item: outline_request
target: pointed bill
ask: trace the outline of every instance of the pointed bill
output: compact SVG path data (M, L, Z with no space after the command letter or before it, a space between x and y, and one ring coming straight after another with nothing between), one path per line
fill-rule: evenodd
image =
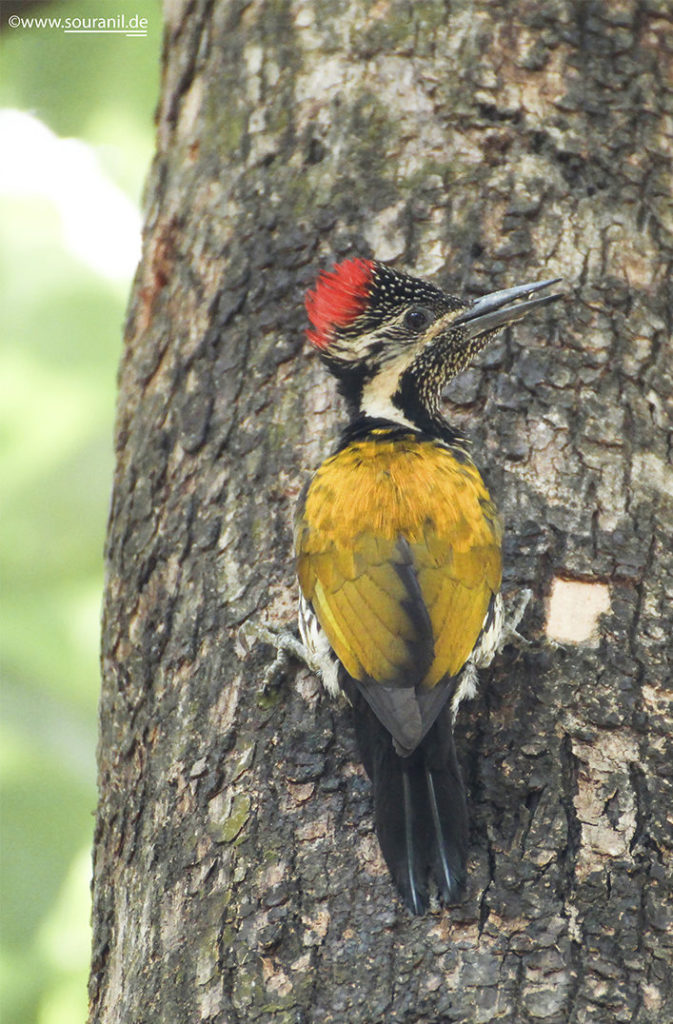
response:
M529 312L562 298L565 293L557 292L531 299L528 297L559 282L561 277L542 281L529 283L490 293L476 300L452 321L452 326L461 326L463 337L471 338L496 329L519 320L526 316Z

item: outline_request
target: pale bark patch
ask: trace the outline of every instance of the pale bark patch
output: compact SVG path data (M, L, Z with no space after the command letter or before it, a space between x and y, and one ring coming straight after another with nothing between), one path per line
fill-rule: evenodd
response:
M557 577L553 580L551 592L547 604L547 619L545 631L549 638L561 643L585 644L591 647L597 647L599 643L598 624L600 615L609 612L611 605L609 586L603 583L561 579Z

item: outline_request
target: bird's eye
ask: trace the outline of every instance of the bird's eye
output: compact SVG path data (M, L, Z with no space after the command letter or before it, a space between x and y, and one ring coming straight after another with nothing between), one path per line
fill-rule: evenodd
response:
M433 320L433 315L430 310L423 307L413 307L406 312L404 319L405 326L415 331L419 330L427 326Z

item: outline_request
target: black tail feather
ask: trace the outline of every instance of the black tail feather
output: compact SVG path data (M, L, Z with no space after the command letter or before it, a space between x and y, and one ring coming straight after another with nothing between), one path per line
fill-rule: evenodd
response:
M450 775L447 771L429 770L426 766L426 779L431 816L433 821L432 872L444 901L448 903L455 902L463 893L466 877L467 818L464 793L460 777Z
M389 738L386 749L380 747L375 761L373 778L374 794L375 828L384 858L405 903L414 914L423 914L428 904L428 880L429 868L427 834L427 822L422 813L423 782L422 775L404 759L397 755Z
M376 831L384 858L406 905L415 914L423 914L428 904L428 879L432 874L444 902L455 902L463 890L466 874L467 816L464 792L454 746L450 712L442 712L418 748L410 756L402 757L395 751L390 733L380 723L365 700L358 695L355 710L356 733L364 765L373 783Z

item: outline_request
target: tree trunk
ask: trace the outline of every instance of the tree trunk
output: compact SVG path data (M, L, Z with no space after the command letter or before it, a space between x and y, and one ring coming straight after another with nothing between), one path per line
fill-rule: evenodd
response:
M671 645L673 517L671 334L673 44L668 0L560 0L512 4L487 0L265 0L170 0L167 21L157 154L148 185L144 255L132 294L120 378L114 490L107 547L90 1019L96 1022L536 1022L673 1022ZM330 380L303 342L303 293L320 268L351 255L376 256L467 296L537 278L561 275L570 285L569 301L501 336L448 391L448 416L465 428L506 522L505 590L529 585L535 594L522 629L535 643L523 651L506 650L482 677L479 696L461 710L456 736L472 814L468 893L462 905L414 919L399 905L373 834L370 785L358 763L348 709L329 703L313 675L295 663L265 687L273 651L239 642L245 624L294 625L296 598L291 547L292 510L301 485L332 445L343 413Z

